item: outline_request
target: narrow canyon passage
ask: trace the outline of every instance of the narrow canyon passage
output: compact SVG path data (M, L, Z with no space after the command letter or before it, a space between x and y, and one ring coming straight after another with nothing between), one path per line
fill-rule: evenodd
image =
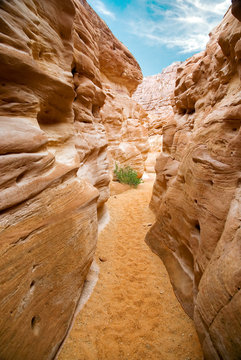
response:
M200 347L193 323L183 311L174 294L165 268L160 259L150 251L144 241L145 235L150 225L154 221L154 217L148 206L152 189L153 182L147 182L134 189L128 190L120 194L112 196L108 202L108 206L110 214L110 222L101 233L96 254L96 261L100 268L99 280L89 300L77 317L69 336L66 341L58 358L60 360L117 360L121 359L140 360L148 359L159 360L197 360L202 359Z

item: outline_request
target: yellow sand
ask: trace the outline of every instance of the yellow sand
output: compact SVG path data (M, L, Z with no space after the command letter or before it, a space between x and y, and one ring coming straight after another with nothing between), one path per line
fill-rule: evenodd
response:
M136 189L132 189L111 197L107 204L111 218L109 223L102 232L97 246L96 260L100 267L99 280L89 300L77 317L69 336L64 345L58 359L65 360L142 360L148 359L157 360L201 360L202 356L198 340L193 323L184 312L174 294L165 268L160 259L150 251L144 241L145 236L150 224L154 222L154 217L148 206L152 189L152 182L146 182Z

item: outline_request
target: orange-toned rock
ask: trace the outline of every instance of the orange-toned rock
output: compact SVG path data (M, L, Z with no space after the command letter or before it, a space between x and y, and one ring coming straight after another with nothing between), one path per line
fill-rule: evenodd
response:
M194 318L195 323L203 349L205 360L221 359L236 360L240 358L241 350L241 297L240 206L240 168L241 164L240 129L241 120L240 111L240 93L241 89L240 78L239 43L241 36L241 24L229 11L219 26L212 32L205 52L196 55L185 62L178 68L175 93L175 116L176 128L174 133L168 140L162 156L157 161L157 179L153 194L152 205L157 215L157 220L147 236L146 241L154 251L163 259L168 271L176 294L187 313Z
M235 16L240 22L241 20L241 5L240 0L232 0L232 9L231 9L233 16Z
M129 52L112 34L104 23L89 6L86 1L57 0L45 1L17 0L13 2L1 2L0 9L0 85L1 89L0 128L0 254L1 258L0 273L1 282L0 301L0 358L6 360L41 360L54 358L71 325L80 298L87 273L92 261L97 239L98 223L97 212L108 198L110 177L108 168L106 131L101 121L100 110L106 98L102 83L103 73L108 72L112 82L122 84L132 93L142 76L139 66ZM112 59L106 66L106 59Z
M155 169L157 157L159 156L162 150L163 142L163 136L161 135L156 134L148 137L149 149L148 155L146 160L145 163L145 171L148 173L155 173Z
M148 132L147 128L148 124L147 114L142 108L142 107L130 98L131 93L125 85L115 84L106 78L103 78L105 91L107 96L105 103L101 111L101 117L106 131L108 142L108 152L111 170L115 169L115 162L121 165L121 167L130 166L137 171L139 178L144 174L144 166L147 156L149 148L148 141Z
M0 157L1 170L0 179L1 188L0 197L0 244L1 264L0 271L1 281L0 304L1 314L0 327L0 358L8 360L29 359L49 359L54 357L71 323L95 249L97 236L97 190L76 176L80 161L75 147L73 101L75 96L71 71L73 56L72 29L76 10L70 0L63 0L60 7L58 1L45 2L17 1L13 4L8 2L1 3L1 26L0 64L1 90L0 128L1 126Z
M177 69L181 62L176 62L164 69L161 73L156 75L150 76L144 78L142 83L138 86L132 98L138 102L147 111L149 118L149 136L157 134L162 134L162 129L164 125L169 123L174 116L172 104L174 99L174 90L175 86L176 76Z
M81 165L78 175L90 181L100 192L99 207L109 198L109 175L108 171L109 163L112 176L115 160L123 166L128 165L133 167L141 178L144 171L144 163L148 153L147 132L143 126L146 115L142 108L129 98L142 78L140 67L127 48L115 38L106 25L93 11L85 1L83 10L78 0L74 3L80 10L77 14L75 22L75 61L73 68L76 92L75 107L75 127L77 134L77 147L81 161ZM86 61L83 65L83 57L78 56L80 51L84 52ZM85 26L85 35L82 34ZM83 51L83 41L85 45ZM82 74L86 72L86 77Z
M150 173L155 171L155 167L156 159L162 150L162 147L168 147L168 139L174 135L176 128L176 123L174 119L174 112L172 106L174 102L174 93L177 69L181 62L176 62L164 69L162 73L144 78L142 83L139 85L132 98L142 105L145 110L148 114L148 141L150 147L145 165L146 171Z
M125 113L122 120L130 120L133 113L138 112L133 109L136 105L130 100L130 96L142 78L140 67L127 48L115 38L106 25L94 12L86 2L75 1L75 5L78 10L75 19L74 46L74 62L72 66L74 77L76 96L74 104L75 117L76 145L80 159L80 168L77 175L92 183L100 192L98 206L102 206L109 196L109 160L113 160L109 154L113 154L112 139L119 130L120 112L122 108ZM129 136L130 130L124 130L124 123L120 134L114 141L118 146L119 155L113 158L118 161L122 157L133 165L136 156L129 151L123 153L119 145L122 141L133 142L138 134ZM142 153L147 153L147 149L143 149L141 154L138 150L140 165L136 164L138 168L143 167L144 159ZM130 126L138 127L140 114L132 120ZM142 138L142 132L136 142L141 146ZM115 124L110 128L111 118ZM108 149L109 159L107 157L107 145ZM126 145L132 149L131 144Z

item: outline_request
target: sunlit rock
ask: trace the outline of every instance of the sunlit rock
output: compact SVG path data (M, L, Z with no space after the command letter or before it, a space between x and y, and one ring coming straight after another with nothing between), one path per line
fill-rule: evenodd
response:
M206 360L222 359L235 360L240 359L241 349L241 296L240 215L240 195L241 139L240 126L241 122L240 103L241 88L240 79L240 56L239 45L241 34L241 23L228 11L220 25L216 27L210 35L210 40L205 51L190 58L177 69L173 130L167 140L163 139L163 155L158 159L156 167L157 175L151 206L155 209L157 220L145 239L149 245L163 260L167 268L176 294L185 310L194 320Z
M163 146L168 146L167 142L170 137L175 131L175 126L173 106L174 100L174 92L177 69L181 62L176 62L164 69L162 73L144 78L142 83L137 88L132 98L142 105L142 106L148 114L148 140L150 148L148 154L145 166L147 172L155 172L155 168L156 158L160 155ZM164 136L164 142L162 141Z
M137 171L139 177L143 176L145 163L149 149L148 138L148 121L147 114L140 105L135 102L130 96L131 94L125 84L115 84L106 78L103 78L105 92L107 97L104 105L101 111L101 116L102 122L105 128L108 141L108 155L110 163L110 168L113 172L116 163L123 167L130 166Z
M0 85L1 89L0 130L0 253L1 257L0 276L1 280L0 303L0 358L6 360L41 360L54 358L70 327L95 250L98 230L97 207L101 208L109 196L109 183L110 179L107 152L108 141L100 113L106 97L102 82L103 74L108 73L111 82L123 85L131 94L142 78L139 66L129 52L112 34L105 24L88 5L86 1L55 0L47 1L16 0L1 2L0 9L1 24L0 47Z

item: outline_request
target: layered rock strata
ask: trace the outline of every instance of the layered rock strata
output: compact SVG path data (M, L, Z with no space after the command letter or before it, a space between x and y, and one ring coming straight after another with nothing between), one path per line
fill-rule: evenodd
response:
M174 133L175 129L175 123L173 106L174 102L174 93L177 69L181 62L176 62L164 69L162 73L144 78L142 83L137 88L132 98L142 105L142 106L148 114L148 140L150 149L149 150L145 166L147 172L155 172L156 159L162 150L163 140L163 135L165 134L164 138L166 142L167 137Z
M113 83L125 86L132 92L142 77L139 66L129 52L112 34L105 24L94 12L85 1L57 0L47 1L18 0L0 2L0 59L1 106L0 111L0 185L0 253L1 257L0 272L1 285L0 298L0 358L6 360L53 359L70 326L95 249L97 237L97 205L100 209L109 196L108 181L107 139L104 126L101 122L100 110L106 98L101 80L105 73Z
M80 168L77 175L87 180L100 190L100 197L98 201L98 206L102 206L109 196L109 191L108 184L110 180L109 171L109 162L107 156L107 149L112 144L111 139L116 136L103 125L112 117L113 122L118 122L119 118L119 106L115 100L116 108L109 111L108 105L110 92L115 93L119 90L126 93L126 99L122 103L123 112L129 107L133 106L130 96L142 79L142 74L139 65L125 46L115 38L106 25L97 15L85 1L81 1L75 0L75 5L77 12L75 20L74 39L74 60L72 66L76 96L74 104L75 117L76 145L80 159ZM116 141L119 145L121 141L119 137ZM105 87L107 82L110 87ZM142 142L141 137L137 141Z
M125 85L115 84L105 77L103 79L103 85L107 97L104 105L101 111L102 122L106 131L108 142L108 156L112 173L116 163L120 165L121 167L130 166L136 171L139 177L141 177L145 170L145 162L147 158L149 148L148 139L148 116L141 106L130 98L131 93Z
M135 100L147 111L149 118L149 135L162 134L162 130L163 126L170 123L174 116L173 106L172 106L174 99L174 90L175 86L176 76L177 69L181 63L180 62L176 62L166 68L160 73L152 76L144 77L143 81L137 88L132 97Z
M189 59L178 68L175 92L175 131L166 140L164 135L164 152L158 159L156 168L157 174L151 205L156 212L157 220L145 239L149 245L163 260L169 273L175 293L186 311L194 320L204 352L205 359L210 360L218 359L239 360L241 353L241 261L240 200L241 134L240 130L241 120L240 96L241 92L240 76L241 46L241 23L228 11L220 25L210 34L210 40L205 51Z

